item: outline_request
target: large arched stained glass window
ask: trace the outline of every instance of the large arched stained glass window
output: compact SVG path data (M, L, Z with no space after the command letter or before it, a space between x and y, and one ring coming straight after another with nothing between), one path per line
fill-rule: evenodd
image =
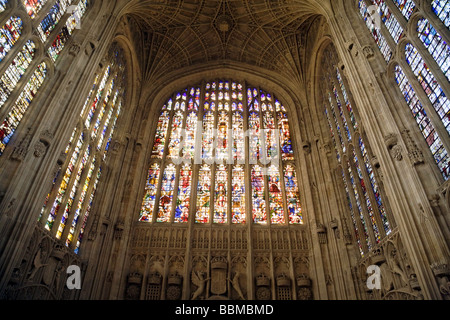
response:
M185 223L191 220L198 224L233 225L252 223L265 225L272 224L287 224L298 225L303 223L299 174L296 168L290 121L285 107L273 94L254 86L245 86L239 82L222 80L209 82L177 92L164 104L155 127L155 134L151 151L151 162L147 177L139 221L154 223Z

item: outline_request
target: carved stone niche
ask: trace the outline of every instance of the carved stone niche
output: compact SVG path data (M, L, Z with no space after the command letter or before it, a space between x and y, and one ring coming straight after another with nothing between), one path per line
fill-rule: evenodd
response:
M373 58L375 54L373 49L370 45L366 45L368 46L363 47L362 51L363 51L364 56L368 59L369 59Z
M398 161L399 161L403 160L403 156L402 152L403 152L402 148L398 143L398 139L397 135L393 134L389 134L389 135L385 137L385 143L390 153L392 158Z
M307 142L304 142L302 148L305 153L305 154L309 155L311 152L311 143L309 141L305 141Z

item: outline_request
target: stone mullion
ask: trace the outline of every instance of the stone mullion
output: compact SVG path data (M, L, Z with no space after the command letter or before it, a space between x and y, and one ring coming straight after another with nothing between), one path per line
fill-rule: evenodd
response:
M335 130L340 133L340 135L342 138L345 150L344 149L340 150L342 155L344 155L348 149L351 141L349 141L347 133L345 129L345 126L342 119L339 108L337 106L337 102L333 92L332 88L328 82L328 94L329 94L331 98L330 105L330 109L334 111L329 115L332 117L334 112L334 119L336 120L335 122L331 121L334 125L336 121L337 121L340 127L339 131L336 124ZM348 122L347 124L347 129L348 127Z
M224 94L224 108L226 103L228 103L228 109L227 138L227 153L226 166L228 171L227 174L228 179L227 184L227 223L230 228L233 224L232 218L233 218L232 212L233 200L233 184L232 186L234 161L233 152L233 142L234 142L232 129L233 115L232 105L233 101L232 94L232 81L227 80L229 87L227 90L224 86L224 92L228 92L230 99L231 100L227 101ZM230 236L228 240L228 249L230 248L229 241L230 243L231 232L229 231Z
M435 109L427 95L420 84L417 78L413 72L411 68L403 58L399 63L406 77L406 78L413 88L427 115L433 125L434 128L441 139L442 142L446 149L450 152L450 139L445 139L449 134L442 121L439 117Z
M86 102L86 109L81 111L82 112L80 115L83 124L84 124L89 114L90 108L91 108L100 88L101 82L106 71L107 66L103 66L105 67L98 68L98 70L96 74L95 75L94 80L98 75L98 80L92 93L92 94ZM106 86L108 82L106 82L105 88Z
M103 140L100 146L96 144L97 151L99 152L99 157L101 153L102 154L105 154L106 150L107 142L108 144L109 139L113 137L111 134L113 133L115 120L118 113L118 108L119 106L122 102L120 97L119 97L117 102L112 111L111 117L109 120L108 126L104 134L103 138L102 138L103 132L101 132L99 138L98 136L98 141L99 143L101 139L104 139ZM103 127L103 129L108 118L108 114L106 114L105 124L104 122ZM103 159L105 157L101 157L103 161ZM120 96L121 92L119 95Z
M324 97L323 96L323 101L327 106L328 115L330 119L329 120L330 123L334 134L335 145L339 154L341 158L341 161L343 161L342 159L346 154L343 149L342 146L339 136L340 136L341 132L337 127L335 120L334 122L334 117L331 111L332 111L332 106L328 100Z

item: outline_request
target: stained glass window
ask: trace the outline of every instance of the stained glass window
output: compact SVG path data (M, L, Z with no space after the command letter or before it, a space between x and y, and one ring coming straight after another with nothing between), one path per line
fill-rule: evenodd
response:
M434 12L445 25L448 29L450 26L450 1L448 0L433 0L431 5Z
M47 0L22 0L23 5L27 12L30 17L30 18L34 19L38 13L39 13L42 8L47 2Z
M192 183L192 170L190 165L184 165L181 169L180 175L180 179L178 193L178 198L176 203L175 214L174 222L179 223L184 223L188 222L190 207L191 209L190 202Z
M22 34L23 24L22 20L18 17L11 17L0 30L0 61L4 61L3 60L7 54L12 48Z
M4 105L22 77L24 75L31 63L35 54L35 45L33 41L29 40L24 46L22 50L16 56L13 61L8 67L3 74L0 79L0 109Z
M0 13L4 11L5 11L8 1L6 0L0 0Z
M428 50L443 72L446 76L449 81L450 79L450 46L443 40L441 36L431 24L427 19L419 19L417 29L418 35L420 39L424 45Z
M284 224L285 222L284 210L281 182L281 178L279 168L273 165L268 168L268 188L270 209L271 219L271 224Z
M444 93L440 85L437 81L420 54L414 46L408 43L405 50L406 52L406 59L417 79L427 95L435 110L443 122L449 133L450 133L450 102Z
M156 197L156 188L158 185L159 177L160 173L160 169L159 165L154 163L149 170L147 182L145 190L146 190L140 215L140 221L151 222L153 217L153 210L155 205Z
M15 132L31 103L44 81L47 74L47 66L44 62L40 64L32 75L29 81L22 92L4 121L0 125L0 157L5 150L6 146Z
M175 166L171 170L178 173L177 179L168 181L166 175L161 171L162 176L152 184L146 186L142 211L152 213L161 219L140 219L140 221L161 223L170 222L169 207L155 206L153 198L149 209L149 195L166 197L166 190L170 190L169 198L172 202L173 190L177 190L176 204L172 207L175 223L187 222L191 213L196 224L236 225L250 222L258 224L288 224L297 225L303 223L303 216L298 185L298 177L295 167L291 164L294 160L294 145L291 134L290 122L286 108L273 94L255 87L247 87L236 81L218 80L204 83L204 86L192 86L174 93L162 107L161 115L156 126L151 159L163 168L167 160Z
M446 78L450 81L450 47L445 41L442 36L427 18L422 17L417 20L416 31L419 39L427 51L421 53L413 44L409 43L404 47L397 49L405 52L406 64L402 61L395 65L395 80L399 87L421 131L444 178L448 180L448 152L442 142L443 134L440 123L433 123L435 116L429 117L423 103L416 94L414 87L416 84L409 81L417 81L423 89L433 108L427 112L436 112L448 134L450 131L450 103L435 73L439 69L430 68L431 63L430 59L434 59ZM397 27L398 22L386 4L384 0L373 0L381 16L381 20L385 25L391 37L398 44L401 37L400 28ZM380 28L375 26L373 16L369 11L365 1L360 1L359 6L360 12L366 21L381 50L385 55L385 50L380 40L383 35ZM433 0L430 7L448 29L450 25L450 0ZM392 0L399 12L409 21L417 6L416 2L411 0ZM401 67L409 65L416 79L408 79Z
M357 120L355 110L345 83L344 78L337 67L337 55L332 44L325 51L322 58L323 80L321 87L327 125L336 154L337 163L342 171L342 180L349 211L353 222L355 234L361 255L367 253L374 243L380 242L383 237L391 233L391 229L380 188L376 179L363 138L359 136ZM290 187L286 185L286 193L289 194ZM355 140L359 141L355 147Z
M263 224L267 223L267 217L265 193L266 188L265 187L265 175L262 168L257 165L253 167L251 175L252 183L252 207L253 221L259 224Z
M218 224L227 223L228 219L227 220L228 206L228 171L226 165L221 165L216 168L216 177L214 182L215 184L215 194L214 217L214 223L220 223Z
M238 165L233 168L232 181L232 223L237 224L241 224L246 222L246 218L245 211L246 213L245 204L246 206L245 197L245 173L244 168Z
M161 195L159 201L159 207L157 219L157 222L170 222L171 217L171 213L173 201L173 197L175 186L176 173L176 169L174 165L170 163L165 170L162 177L161 191Z
M449 178L449 173L450 158L448 152L442 142L440 137L424 109L414 90L403 71L401 67L397 65L395 69L395 78L398 85L411 111L412 115L417 123L420 130L425 139L440 170L446 180Z
M416 8L416 4L411 0L393 0L393 1L398 8L402 13L404 17L408 20L410 19L413 13L415 8Z
M197 194L197 211L195 221L197 223L209 223L210 219L211 201L211 178L212 174L210 166L204 165L200 170L198 179Z
M42 42L46 42L51 32L56 26L59 22L61 18L70 4L71 0L57 0L55 4L51 7L47 15L43 19L37 28L38 33L42 41Z
M73 33L76 28L81 28L81 22L82 18L87 11L88 1L86 0L81 0L78 5L73 11L72 15L68 18L65 24L57 36L48 50L50 56L55 62L64 48L66 43Z
M360 13L365 20L366 24L370 31L386 61L389 62L393 55L393 53L381 31L379 27L375 22L374 14L377 14L369 11L369 7L366 5L365 0L360 0L359 5Z
M300 200L300 195L298 182L297 175L295 169L292 165L288 165L285 169L285 184L287 203L288 210L290 223L295 224L301 224L303 219L302 214L302 210Z
M61 240L76 253L79 253L80 248L89 216L92 209L102 171L102 166L107 160L107 153L125 100L126 92L124 88L127 73L123 60L123 50L115 43L106 58L110 63L98 70L93 84L82 107L79 123L83 126L74 128L69 142L65 150L69 160L66 167L60 169L63 173L60 178L56 178L41 211L40 223L57 238ZM144 222L153 219L153 208L156 204L153 188L149 187L149 196L144 201L141 218ZM160 168L157 163L149 172L148 184L155 183L152 179L155 174L159 180ZM48 206L49 202L53 206Z

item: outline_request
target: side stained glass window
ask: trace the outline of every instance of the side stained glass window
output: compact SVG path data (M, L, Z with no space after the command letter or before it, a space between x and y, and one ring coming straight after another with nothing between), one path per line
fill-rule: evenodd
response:
M323 103L325 108L324 113L327 120L327 130L330 134L336 155L337 162L342 173L342 181L346 196L346 201L353 222L355 234L359 247L361 255L366 254L372 247L392 232L391 222L389 221L383 196L372 166L366 145L363 138L359 136L358 128L359 128L357 117L343 76L337 66L337 55L333 45L329 45L324 51L321 62L322 72L321 90ZM287 190L291 191L297 190L287 185Z
M40 64L32 75L29 81L18 98L7 116L0 125L0 156L4 153L5 149L11 138L13 136L21 121L31 104L38 91L42 85L47 75L47 66L44 62Z
M67 162L62 165L60 171L65 172L56 177L42 209L39 221L47 230L57 238L65 242L66 246L75 252L79 252L88 218L93 206L102 172L102 168L107 160L107 156L109 145L113 137L117 122L126 99L126 84L127 72L124 60L123 49L115 43L105 59L110 63L98 70L93 84L84 103L80 117L80 125L73 129L70 141L66 149ZM151 217L156 195L150 192L144 201L142 218ZM151 192L151 183L155 183L153 177L158 180L161 167L157 166L150 169L149 188Z
M450 47L438 31L437 25L441 21L445 27L450 28L450 0L435 0L422 4L412 0L375 0L371 1L380 13L382 22L388 30L388 34L383 34L384 30L373 26L374 20L368 12L367 1L361 0L359 3L360 13L371 30L375 40L379 45L381 51L385 56L385 50L380 44L380 39L385 36L392 37L395 43L399 44L398 28L392 27L399 23L391 21L396 20L394 13L386 6L386 1L392 1L394 5L391 9L399 11L408 22L411 18L413 13L418 12L419 16L415 27L419 41L412 41L396 49L405 53L405 60L395 61L395 70L392 75L409 107L421 133L424 137L437 165L445 180L449 179L449 169L448 150L444 142L450 132L450 102L444 89L447 81L450 81ZM437 18L432 14L420 12L424 11L428 12L429 8L417 11L417 6L430 6ZM440 68L445 78L438 74ZM415 91L421 87L424 93ZM434 67L435 61L439 69ZM423 46L423 50L416 46Z
M296 172L294 146L288 112L282 103L273 94L255 86L247 86L235 81L217 80L190 87L173 94L162 107L151 150L151 166L158 165L163 168L169 162L175 166L171 168L176 174L176 178L168 183L166 175L161 171L162 177L145 187L144 200L139 219L142 222L159 223L186 223L192 218L196 224L239 225L250 223L266 225L303 225L303 215L299 185L299 176ZM167 186L171 186L168 204L172 196L177 198L176 203L167 207L154 205L154 196L166 197ZM172 194L172 190L177 191L177 195Z

